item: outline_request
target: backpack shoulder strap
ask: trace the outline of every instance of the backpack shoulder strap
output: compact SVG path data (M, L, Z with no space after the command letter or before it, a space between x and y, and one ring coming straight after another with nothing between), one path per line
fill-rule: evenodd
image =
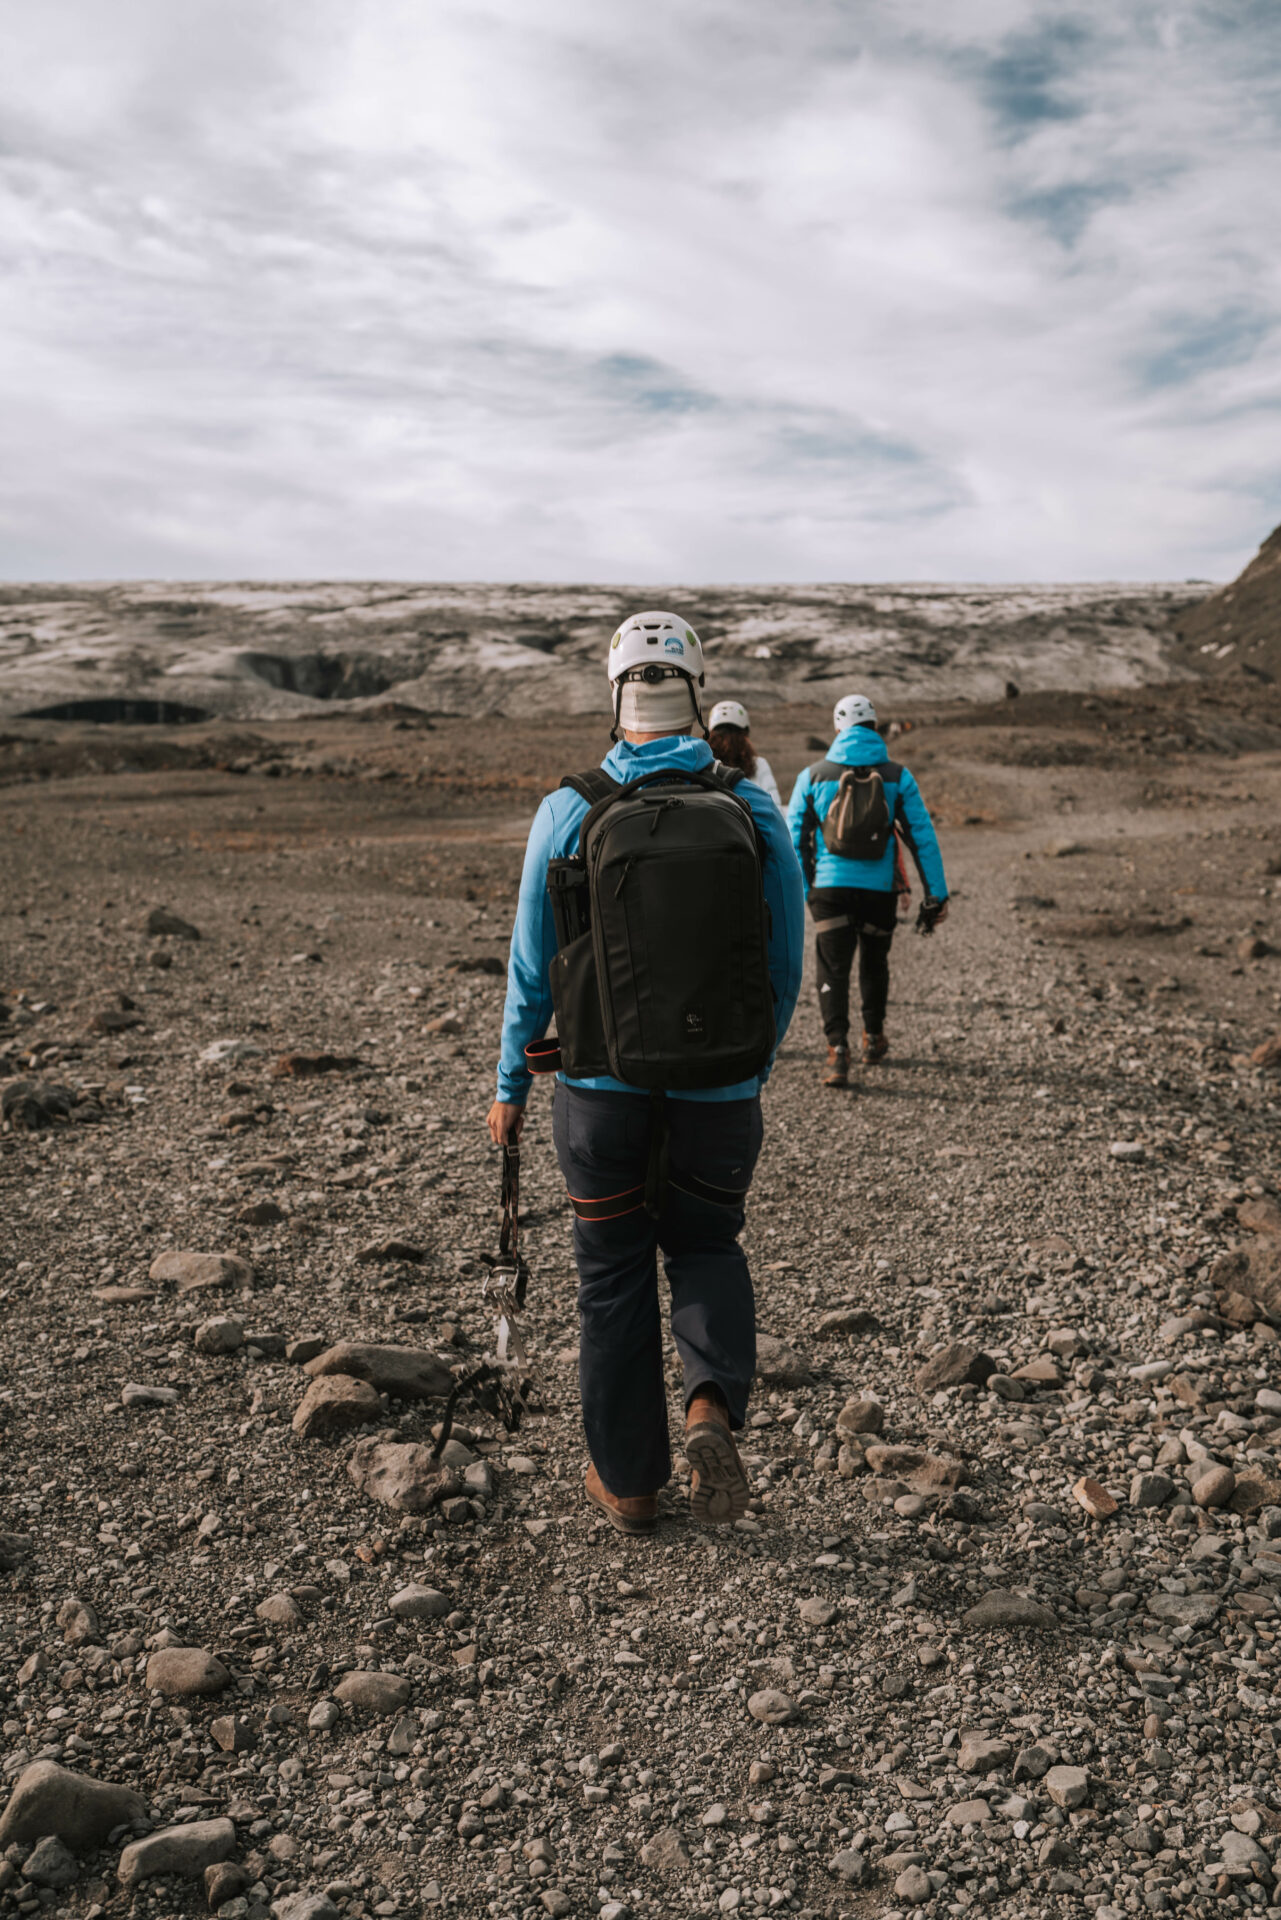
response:
M731 790L735 789L746 776L742 767L731 767L717 760L709 771L719 784Z
M559 783L559 787L572 789L591 807L621 791L623 785L601 768L595 767L581 773L565 775Z

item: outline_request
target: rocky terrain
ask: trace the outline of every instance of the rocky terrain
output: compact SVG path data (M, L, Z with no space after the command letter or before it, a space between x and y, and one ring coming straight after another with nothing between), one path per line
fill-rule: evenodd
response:
M539 793L604 748L599 719L515 717L487 729L403 707L132 728L11 720L0 743L0 1302L0 1914L295 1916L759 1916L1281 1915L1281 1345L1281 694L1231 681L901 710L917 727L898 742L938 819L957 904L944 930L895 943L890 1060L845 1096L820 1094L812 983L765 1094L767 1137L745 1235L757 1281L762 1375L744 1445L755 1494L750 1518L725 1533L691 1527L679 1472L654 1540L622 1541L582 1502L569 1218L551 1152L547 1089L536 1089L524 1167L530 1342L543 1409L513 1437L471 1402L434 1460L444 1390L493 1340L480 1285L497 1237L497 1165L484 1137L522 839ZM754 732L785 783L825 739L827 696L754 711Z
M1169 651L1173 661L1210 677L1227 675L1270 686L1281 676L1281 530L1279 526L1269 536L1238 579L1189 606L1175 621L1176 638Z
M1181 648L1176 623L1204 598L1205 585L935 586L610 589L554 586L137 583L111 586L0 587L0 722L33 716L182 726L210 719L264 720L385 711L391 705L432 714L590 713L596 709L599 663L610 632L628 610L662 602L689 614L704 641L710 675L731 683L738 697L832 704L854 672L873 681L884 698L998 698L1010 678L1026 689L1122 687L1178 678L1205 665L1198 649Z

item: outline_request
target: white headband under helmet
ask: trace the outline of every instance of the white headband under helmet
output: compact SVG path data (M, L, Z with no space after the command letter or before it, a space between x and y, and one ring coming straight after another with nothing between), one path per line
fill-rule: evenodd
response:
M608 675L614 691L615 738L621 711L624 682L640 683L636 690L639 695L651 688L669 690L673 680L683 680L694 720L701 722L701 706L698 691L705 681L702 648L696 632L683 620L668 612L653 610L630 616L612 636L608 660Z

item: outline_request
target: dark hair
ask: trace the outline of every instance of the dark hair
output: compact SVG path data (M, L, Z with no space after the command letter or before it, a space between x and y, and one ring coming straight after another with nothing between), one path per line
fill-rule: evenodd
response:
M728 766L741 768L748 779L752 778L756 772L757 758L746 730L734 725L722 724L712 729L708 737L711 749L716 760Z

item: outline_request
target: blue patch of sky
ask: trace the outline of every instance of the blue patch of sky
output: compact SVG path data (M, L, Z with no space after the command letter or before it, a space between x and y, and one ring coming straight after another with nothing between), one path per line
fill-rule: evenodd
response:
M607 382L627 404L643 412L660 415L704 413L720 410L723 403L714 395L691 385L657 362L646 357L621 353L608 356L598 364Z
M1045 122L1075 119L1085 111L1085 104L1074 89L1080 81L1091 36L1084 23L1065 15L1032 31L1026 30L1007 36L998 52L976 62L981 94L1000 131L1009 141L1017 140ZM976 57L970 55L965 64L974 66Z
M1077 182L1017 195L1007 205L1014 218L1039 226L1065 249L1073 249L1083 236L1094 214L1104 207L1121 203L1131 196L1132 188L1120 182L1104 183Z
M1269 316L1243 307L1231 307L1211 315L1189 315L1172 318L1162 327L1160 344L1137 359L1136 372L1148 390L1178 386L1194 380L1206 373L1247 363L1274 330L1274 322Z
M830 492L830 506L825 518L840 519L849 513L849 488L859 493L858 513L866 521L890 524L909 518L929 519L968 502L968 490L963 480L931 455L901 436L879 433L841 415L810 410L766 407L755 409L761 437L758 467L779 476L791 476L799 485L812 478Z
M723 425L746 434L755 445L757 470L804 480L808 475L836 488L891 476L912 476L913 510L929 515L963 499L955 477L939 467L936 459L902 436L876 431L839 412L719 395L686 382L676 370L647 356L620 352L599 359L594 365L616 401L654 419L716 413ZM887 503L886 518L900 518L903 509L896 496L896 504Z
M880 435L861 428L856 424L837 419L830 423L810 422L785 423L776 426L771 436L774 445L795 461L810 464L865 466L872 464L902 467L918 467L924 464L925 456L908 442L891 436Z

